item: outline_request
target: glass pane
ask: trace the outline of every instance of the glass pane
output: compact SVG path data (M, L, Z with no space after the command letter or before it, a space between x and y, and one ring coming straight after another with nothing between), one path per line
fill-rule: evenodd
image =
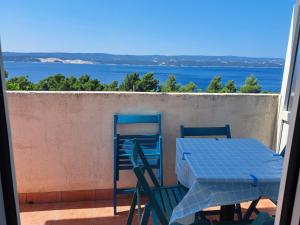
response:
M299 42L299 38L298 40L298 46L297 53L295 61L295 65L294 70L292 76L292 80L290 89L289 94L288 103L287 101L287 106L285 106L285 108L287 111L291 111L292 107L293 100L295 93L295 87L296 81L300 73L300 59Z

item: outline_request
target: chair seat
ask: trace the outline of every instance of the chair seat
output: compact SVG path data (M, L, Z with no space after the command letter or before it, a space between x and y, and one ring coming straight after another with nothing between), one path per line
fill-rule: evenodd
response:
M185 195L187 193L188 189L181 185L176 185L178 186L169 186L161 187L153 189L155 199L156 199L168 220L170 219L173 209L175 208ZM153 210L152 212L152 221L154 225L159 224L160 224L157 216L155 212Z

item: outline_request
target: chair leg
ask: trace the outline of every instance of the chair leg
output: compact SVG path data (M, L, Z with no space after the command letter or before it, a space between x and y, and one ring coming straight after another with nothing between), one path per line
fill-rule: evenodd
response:
M157 177L160 185L161 187L163 185L162 182L161 170L162 169L158 168L156 174Z
M138 208L138 219L139 223L141 222L142 218L141 206L140 193L140 188L137 188L135 194L136 192L136 196Z
M118 214L117 213L117 181L116 170L114 173L114 183L113 198L115 199L113 199L114 215Z
M163 166L162 159L159 161L161 161L160 168L160 180L161 178L160 182L161 186L163 186L163 182L164 184L163 179Z
M236 213L239 221L242 221L242 212L240 203L239 203L237 204L236 205Z
M205 211L200 211L196 213L195 216L195 221L194 225L195 224L210 225L211 224L209 220L207 218L204 212Z
M152 208L151 205L147 204L145 207L143 215L141 220L140 225L147 225L149 220L151 208Z
M259 198L253 201L252 202L246 212L243 218L243 220L249 220L249 219L254 211L255 211L257 205L260 199L260 196Z
M127 223L125 224L130 225L132 224L132 222L134 215L136 205L137 201L137 194L138 193L134 192L132 201L128 217L127 219Z

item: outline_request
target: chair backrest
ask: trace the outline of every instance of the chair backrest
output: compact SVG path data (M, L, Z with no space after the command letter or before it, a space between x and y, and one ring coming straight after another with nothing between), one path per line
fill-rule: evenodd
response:
M140 146L136 140L134 140L134 149L132 152L131 161L133 166L133 170L137 178L138 182L138 187L136 188L142 188L146 195L153 209L157 215L159 219L162 224L168 224L168 221L163 212L159 204L155 198L154 194L146 178L145 177L144 173L147 172L155 188L160 186L153 171L150 166Z
M161 115L160 113L158 114L114 114L114 133L116 136L117 132L117 127L118 125L131 124L144 124L142 123L151 124L157 124L158 126L158 134L161 135Z
M182 125L181 124L180 130L180 134L181 138L183 138L189 136L189 137L196 136L200 136L198 137L205 136L224 136L228 138L231 138L230 126L228 125L223 126L225 127L185 127Z

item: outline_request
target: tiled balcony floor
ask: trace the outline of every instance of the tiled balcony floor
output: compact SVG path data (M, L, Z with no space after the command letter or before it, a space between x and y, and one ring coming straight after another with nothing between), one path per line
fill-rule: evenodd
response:
M24 204L20 205L20 209L21 225L121 225L126 224L127 216L130 205L130 200L122 199L118 201L120 205L118 209L119 214L117 216L113 216L113 209L111 200L107 201L92 201L72 202L66 203L32 204ZM266 211L273 215L274 215L276 209L274 204L268 200L261 200L258 207L261 211ZM242 204L242 208L246 208L249 204L247 203Z

